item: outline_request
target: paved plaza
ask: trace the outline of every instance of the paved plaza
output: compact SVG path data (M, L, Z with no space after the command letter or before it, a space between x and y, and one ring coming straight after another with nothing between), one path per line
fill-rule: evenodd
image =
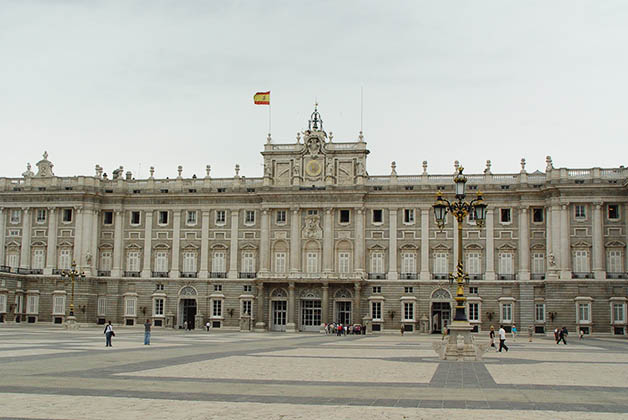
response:
M439 360L432 349L436 336L390 335L340 337L311 334L213 332L170 330L154 330L151 346L143 346L143 330L139 328L118 328L111 348L106 348L101 328L86 328L73 332L47 327L4 326L0 326L0 418L57 419L114 419L137 418L166 419L400 419L433 419L457 417L462 419L515 418L520 419L627 418L628 412L628 341L619 339L589 338L556 345L550 338L509 340L510 351L505 353L488 352L482 362L452 362Z

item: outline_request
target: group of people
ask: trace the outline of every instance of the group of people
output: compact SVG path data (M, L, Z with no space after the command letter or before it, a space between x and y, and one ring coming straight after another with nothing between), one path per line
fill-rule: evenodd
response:
M106 347L112 347L112 339L115 335L111 321L108 321L107 325L105 326L104 333L106 340ZM144 332L145 330L144 339L144 345L150 345L151 331L152 324L148 318L144 324Z
M325 335L331 335L336 334L337 336L346 335L366 335L366 326L359 324L344 325L341 323L326 323L324 325Z
M508 346L505 344L506 338L506 332L502 324L498 330L499 340L499 349L496 348L495 339L495 330L493 325L491 324L489 334L490 346L497 349L495 350L501 353L503 348L507 353L509 350ZM516 336L516 326L514 330L514 333L512 329L511 330L513 337L513 341Z
M555 328L554 333L556 344L559 344L562 340L565 345L566 345L566 338L568 335L568 331L566 327L562 327L561 329L557 328ZM582 338L582 336L579 337Z

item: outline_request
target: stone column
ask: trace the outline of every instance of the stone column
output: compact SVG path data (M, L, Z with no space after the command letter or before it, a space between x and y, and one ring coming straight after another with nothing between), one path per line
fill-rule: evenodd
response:
M521 207L519 214L519 272L518 276L519 280L530 280L530 265L529 248L530 250L529 241L529 216L528 207Z
M322 309L321 307L322 313L322 322L325 323L329 323L328 318L329 320L329 287L328 283L323 283L322 290Z
M398 280L397 263L397 209L389 209L389 256L388 277L387 275L388 280Z
M207 279L209 276L208 265L209 243L209 218L210 214L209 210L202 210L201 229L202 229L201 234L200 265L199 278L203 279Z
M291 227L290 250L290 272L294 274L300 272L300 268L301 240L300 236L301 226L301 220L300 216L299 209L292 209L291 218Z
M361 286L359 282L354 282L354 298L352 312L352 323L356 323L361 322L360 314L361 312L360 304L361 302Z
M91 264L88 264L88 254L91 254L91 240L93 231L92 227L93 219L93 213L92 209L86 208L83 211L82 234L80 238L81 244L81 252L77 264L81 269L87 273L89 273L91 268Z
M603 257L604 253L603 234L603 230L602 209L603 203L599 202L593 203L592 220L592 270L596 279L606 279L606 274L604 270Z
M561 270L563 266L561 259L560 246L561 232L560 207L556 204L552 204L551 211L552 218L551 225L552 232L551 233L552 245L551 249L555 259L556 265L556 270Z
M230 259L229 270L227 275L229 279L234 279L238 278L238 241L239 219L239 210L232 210L231 212L230 251Z
M145 211L145 225L143 259L143 266L141 272L141 278L150 278L152 275L152 266L151 262L152 258L152 236L153 214L153 210Z
M121 277L123 273L122 266L123 268L122 261L124 252L123 251L123 227L124 219L123 217L124 211L120 210L115 210L114 242L113 257L111 277Z
M19 267L26 269L30 268L31 250L31 219L32 215L29 208L23 208L23 228L21 244L21 250L20 263Z
M258 283L257 288L256 314L255 330L258 332L262 332L265 330L264 313L264 283Z
M546 262L549 262L549 257L550 253L553 253L552 246L552 218L551 207L547 206L545 208L545 216L546 224L545 222L546 244ZM549 270L549 264L546 264L546 271Z
M98 237L100 222L100 210L94 209L92 213L92 228L91 241L88 245L88 248L91 255L91 263L89 264L89 268L91 275L96 276L97 274L98 264L99 258L98 253L99 235Z
M6 262L5 259L6 233L6 213L2 207L0 207L0 265L5 265Z
M54 268L56 268L57 260L57 214L55 208L48 208L48 223L47 242L47 246L46 267L44 270L44 274L51 275Z
M295 313L295 283L290 281L288 289L288 310L287 317L286 332L296 332Z
M77 270L82 269L82 259L81 257L83 252L82 245L82 239L84 235L83 230L84 211L81 205L75 209L76 217L74 230L73 253L73 261L75 261L77 265Z
M430 280L429 263L429 216L430 208L421 208L421 257L420 280Z
M561 279L566 280L571 280L570 255L570 238L569 215L569 204L562 204L560 208L560 254Z
M181 209L177 209L173 211L173 229L172 252L172 263L170 267L169 278L178 278L180 275L180 266L179 262L180 258L180 248L181 226Z
M485 222L486 230L486 259L485 280L496 280L494 265L495 260L494 251L494 209L488 208L486 212L486 224Z
M365 250L364 227L364 210L360 208L355 210L355 238L354 247L355 251L354 260L354 271L361 272L365 272Z
M261 235L260 248L260 272L265 273L270 272L270 210L266 208L262 209L261 216L261 230L260 237Z
M332 209L330 208L325 209L324 218L323 245L323 272L329 273L334 271L334 245L333 216Z

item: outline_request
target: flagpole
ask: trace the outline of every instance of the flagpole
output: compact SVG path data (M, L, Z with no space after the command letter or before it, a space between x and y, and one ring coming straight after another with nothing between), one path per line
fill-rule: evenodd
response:
M271 132L271 105L269 101L269 129L268 131L270 136Z

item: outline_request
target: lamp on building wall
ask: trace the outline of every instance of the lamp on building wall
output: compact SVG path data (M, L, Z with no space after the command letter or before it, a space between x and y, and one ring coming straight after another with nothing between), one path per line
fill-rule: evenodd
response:
M486 314L489 321L493 321L492 320L495 314L494 312L487 312Z
M394 310L390 310L388 313L389 317L390 315L391 320L393 320L395 316L395 314L396 314Z
M80 272L76 270L76 263L73 259L71 266L71 270L63 270L60 275L64 277L69 277L71 280L71 295L70 312L69 316L74 318L74 305L75 283L75 279L85 279L85 272Z
M141 308L142 314L145 315L146 313L147 308L148 307L144 306L142 307Z
M227 311L227 312L231 318L232 317L233 317L234 310L233 308L229 308Z
M548 312L548 316L549 315L551 321L553 322L556 317L557 319L557 312Z
M79 305L79 308L83 314L86 312L86 305Z

